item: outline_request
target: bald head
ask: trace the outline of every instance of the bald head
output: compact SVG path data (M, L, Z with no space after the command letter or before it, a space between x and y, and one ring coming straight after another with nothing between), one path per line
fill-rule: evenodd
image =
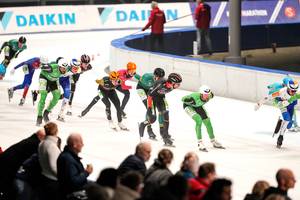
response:
M276 179L278 183L278 187L281 189L286 191L291 188L294 188L296 180L295 181L295 177L293 173L290 169L282 168L283 169L279 169L276 174Z
M36 134L40 141L43 140L44 140L46 133L45 135L45 131L44 128L39 129L36 133Z
M83 145L83 141L81 135L82 134L76 133L71 133L67 139L67 146L68 146L76 153L80 153L82 149Z
M135 154L143 158L145 160L143 161L148 161L150 159L152 148L151 149L151 144L148 142L143 142L139 143L136 147L136 149Z

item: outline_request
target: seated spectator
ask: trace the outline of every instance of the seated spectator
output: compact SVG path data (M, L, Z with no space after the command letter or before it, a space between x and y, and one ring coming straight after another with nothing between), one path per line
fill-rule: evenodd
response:
M86 193L88 198L88 200L111 200L111 199L108 194L104 187L101 186L95 183L92 183L88 185L86 189Z
M188 183L186 179L183 176L179 175L174 175L169 178L167 183L166 185L159 188L153 193L153 195L146 197L144 197L140 200L187 200L188 198L187 194L188 190Z
M143 176L144 176L146 172L146 167L145 162L147 162L150 158L152 149L151 148L151 144L147 142L141 142L143 143L139 143L136 147L135 153L134 155L130 155L122 162L118 168L118 172L120 177L127 172L132 170L140 172Z
M140 198L140 195L142 190L143 176L139 173L141 172L134 171L130 171L126 173L125 173L121 179L121 184L118 185L115 191L115 193L113 199L114 200L134 200Z
M16 177L14 183L16 190L16 199L19 200L33 200L38 198L38 196L37 189L41 182L41 170L39 162L38 155L34 153L31 157L24 162L19 170L16 175Z
M196 178L189 179L189 200L202 200L206 192L209 188L211 184L215 179L216 175L215 165L212 163L205 163L199 166L198 175Z
M231 187L232 183L230 180L224 179L215 179L205 194L203 198L203 200L231 200L232 196L231 195Z
M180 169L177 173L177 174L181 175L187 179L194 178L197 176L199 165L199 160L198 155L194 152L188 152L185 156Z
M146 175L144 181L145 186L143 192L143 196L146 198L150 197L159 187L164 186L166 185L169 178L173 175L171 171L169 170L169 166L171 163L173 159L173 152L168 149L162 149L158 154L158 156L155 160L151 167L147 170Z
M261 200L263 198L265 190L269 188L269 183L265 181L257 181L254 185L252 191L252 193L251 194L247 194L244 199L245 200Z
M293 173L290 169L286 169L282 168L284 169L279 169L276 174L276 180L278 184L278 186L276 187L271 187L266 190L264 194L263 200L265 200L269 195L274 194L278 194L284 196L285 200L291 200L290 196L289 198L288 195L288 190L292 188L294 188L296 181L295 177Z
M78 155L81 151L84 144L81 135L77 133L72 133L67 139L67 144L64 148L63 152L59 156L57 160L57 176L59 185L59 189L60 193L62 199L71 198L77 191L82 191L84 187L87 183L87 177L92 173L93 169L92 165L88 164L86 168L84 168L80 160L81 159Z
M15 192L13 188L13 181L18 170L24 161L31 157L34 153L37 153L39 142L44 139L45 135L44 129L40 129L29 137L13 145L8 148L1 154L0 155L0 193L3 192L3 195L5 199L15 199Z
M113 168L106 168L101 171L99 176L96 182L97 184L101 186L106 190L108 194L110 199L114 196L114 192L116 188L119 183L119 179L117 170Z
M56 124L52 122L48 122L44 127L45 132L46 136L44 140L39 144L38 153L39 162L41 167L42 173L42 182L40 188L40 199L51 200L53 200L58 199L57 193L58 193L57 170L57 159L61 151L59 147L60 143L59 137L57 136L58 134L58 128Z

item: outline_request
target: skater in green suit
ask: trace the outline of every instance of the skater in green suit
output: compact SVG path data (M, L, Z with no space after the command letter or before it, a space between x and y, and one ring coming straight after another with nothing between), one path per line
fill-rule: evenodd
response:
M40 99L38 105L38 113L36 125L39 126L43 123L42 122L43 118L46 124L49 120L49 119L48 115L58 102L60 98L60 93L58 80L61 76L67 72L67 68L63 67L65 66L60 66L55 62L48 63L46 58L42 59L41 60L42 64L41 71L39 79L39 87ZM51 92L53 96L53 97L48 106L44 111L45 103L46 99L49 92Z
M212 143L214 148L224 148L220 143L216 141L210 119L207 114L206 110L202 107L214 96L213 94L208 86L204 85L200 87L199 91L183 97L182 99L183 103L183 107L186 113L194 120L196 124L195 128L198 141L198 146L200 151L208 151L204 144L203 145L202 136L202 130L201 132L202 123L206 126L207 132Z

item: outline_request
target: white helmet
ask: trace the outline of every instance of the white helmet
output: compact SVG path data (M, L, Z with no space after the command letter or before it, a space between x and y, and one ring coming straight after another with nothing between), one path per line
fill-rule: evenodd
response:
M210 94L211 92L211 90L209 86L203 85L199 88L199 93L202 94Z
M61 67L67 69L69 65L68 64L67 60L63 58L59 59L59 60L57 64Z
M41 57L40 55L40 60L41 64L46 64L50 61L48 61L48 57L44 55L42 55Z
M71 66L80 66L80 61L76 59L72 59L70 63Z

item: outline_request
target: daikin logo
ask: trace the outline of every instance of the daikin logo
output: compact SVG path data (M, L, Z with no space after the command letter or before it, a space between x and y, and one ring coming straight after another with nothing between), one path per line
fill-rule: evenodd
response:
M99 7L98 10L101 22L103 24L107 21L109 16L113 9L112 7Z
M0 22L4 30L6 30L8 24L13 13L14 12L9 11L7 12L0 12Z

